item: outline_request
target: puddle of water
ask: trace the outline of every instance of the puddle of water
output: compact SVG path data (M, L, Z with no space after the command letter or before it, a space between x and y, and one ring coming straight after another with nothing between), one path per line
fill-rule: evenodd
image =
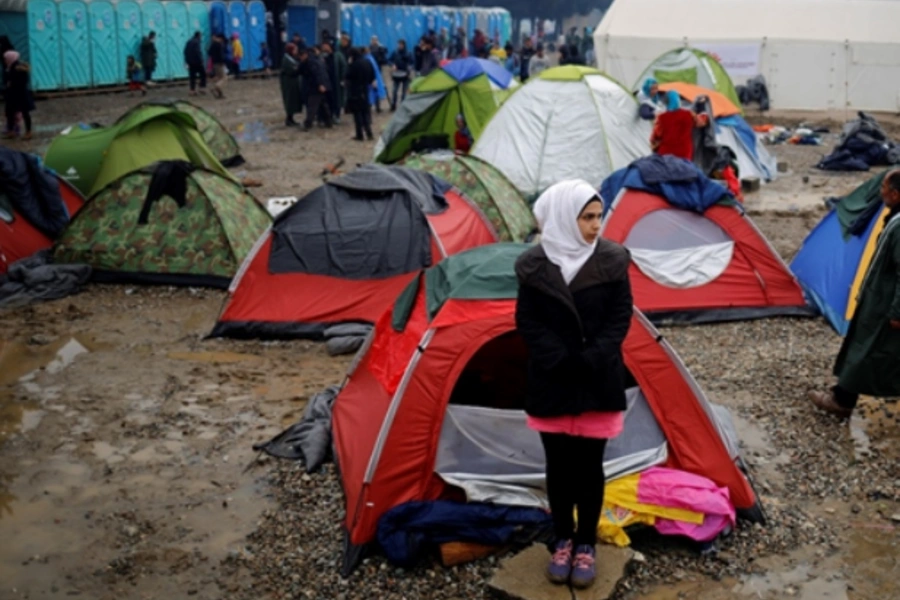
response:
M262 358L254 355L241 353L227 352L205 351L207 352L172 352L167 355L169 359L185 361L209 363L235 363L245 361L258 361Z
M246 123L243 123L237 126L234 136L239 143L269 143L269 132L267 127L261 120L257 120Z
M774 189L769 186L763 186L758 192L745 194L745 207L749 210L778 211L806 211L824 206L823 201L824 192L818 188L812 191L788 192L784 190Z
M832 578L830 582L824 578L814 576L811 567L807 564L800 564L787 571L771 571L763 575L754 575L747 578L740 585L735 587L736 593L751 597L764 598L786 594L800 600L848 600L846 583L842 580Z

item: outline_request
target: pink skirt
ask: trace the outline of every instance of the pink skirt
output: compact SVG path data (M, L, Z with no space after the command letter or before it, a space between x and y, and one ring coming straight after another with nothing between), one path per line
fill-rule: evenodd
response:
M543 433L563 434L580 437L600 439L611 439L620 434L624 426L624 412L607 412L593 411L574 416L542 417L527 416L527 424L530 429Z

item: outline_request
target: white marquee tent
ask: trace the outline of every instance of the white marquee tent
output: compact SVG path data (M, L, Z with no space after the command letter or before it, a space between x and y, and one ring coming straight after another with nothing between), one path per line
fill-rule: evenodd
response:
M691 46L717 55L737 85L758 74L765 75L773 109L841 109L899 111L900 104L900 0L616 0L593 33L598 69L631 86L650 62L669 50L681 46Z

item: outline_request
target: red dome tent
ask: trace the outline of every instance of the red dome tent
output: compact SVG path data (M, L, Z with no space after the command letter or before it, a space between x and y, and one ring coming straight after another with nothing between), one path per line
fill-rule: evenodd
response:
M347 175L332 180L307 195L278 217L271 229L263 235L232 282L231 295L211 335L215 337L257 338L321 338L327 326L340 323L373 323L420 270L462 250L499 241L497 235L480 210L456 189L428 174L401 167L366 165Z
M774 316L809 316L813 314L805 300L800 285L775 250L738 205L714 204L701 213L678 208L659 196L641 190L622 188L607 213L601 231L603 237L624 245L631 251L632 263L629 274L636 306L655 322L672 321L707 322L760 318Z
M5 274L11 264L52 246L53 240L52 229L59 230L65 222L78 212L85 202L80 192L54 173L39 166L38 158L4 148L0 154L0 274ZM62 214L59 205L60 197L67 214ZM26 212L31 214L34 222L23 213L23 207Z
M437 499L462 490L469 500L507 502L515 494L519 504L528 504L534 490L543 490L543 455L538 434L526 428L523 406L527 352L515 329L514 310L518 286L513 263L527 245L496 244L461 253L424 272L379 319L335 403L333 413L334 448L346 500L344 573L350 572L358 558L361 547L373 540L379 518L390 509L408 501ZM751 519L762 516L754 492L739 466L736 436L721 408L711 405L675 352L637 309L623 349L630 379L624 434L610 442L603 458L608 480L661 464L704 476L729 490L733 504Z

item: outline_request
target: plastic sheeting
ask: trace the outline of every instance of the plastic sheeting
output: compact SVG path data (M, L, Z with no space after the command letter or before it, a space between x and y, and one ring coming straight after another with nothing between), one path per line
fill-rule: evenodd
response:
M469 501L482 501L521 506L546 506L544 487L545 472L544 453L539 434L527 427L525 411L497 409L473 406L449 405L441 430L435 467L435 472L447 482L464 490ZM668 455L666 439L641 391L637 387L627 390L628 405L623 433L608 443L603 459L607 481L665 462Z

